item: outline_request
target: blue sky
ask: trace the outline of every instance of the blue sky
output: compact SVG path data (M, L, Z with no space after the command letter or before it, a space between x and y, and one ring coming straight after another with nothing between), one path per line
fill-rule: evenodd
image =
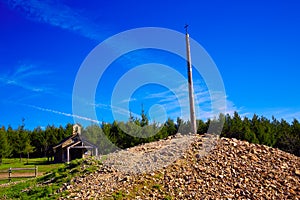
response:
M73 123L73 118L82 120L89 124L98 121L113 121L112 109L123 116L114 117L117 121L127 117L129 111L119 106L111 104L114 89L123 76L139 65L154 62L169 66L186 78L186 65L184 60L170 53L158 50L140 50L120 57L107 68L98 85L94 102L88 102L82 99L82 106L95 106L97 115L96 119L84 114L74 116L72 109L73 88L77 73L88 54L99 44L114 35L127 30L142 27L163 27L184 33L183 27L187 22L190 26L189 33L192 38L201 44L214 61L223 80L226 91L227 112L231 113L236 110L242 115L251 117L254 113L268 117L273 116L290 120L300 117L299 92L300 56L300 4L297 0L251 1L224 1L220 0L204 1L155 1L102 1L56 0L52 1L24 0L0 0L0 111L0 125L17 127L25 117L25 127L31 129L37 126L44 127L49 124L64 125L69 122ZM185 81L168 79L170 84L176 82L175 88L169 88L156 84L143 85L120 103L128 103L130 111L139 115L142 105L153 121L161 121L168 117L175 118L179 115L187 119L187 114L180 115L179 108L188 109L187 105L178 105L187 99ZM194 77L196 101L198 106L197 117L204 119L211 116L211 105L206 84L201 74L195 72ZM149 72L147 76L160 77L159 73ZM192 59L198 55L192 54ZM180 92L179 96L173 95Z

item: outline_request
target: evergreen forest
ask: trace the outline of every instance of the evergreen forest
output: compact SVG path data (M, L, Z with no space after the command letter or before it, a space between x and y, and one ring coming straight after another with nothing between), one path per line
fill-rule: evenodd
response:
M245 140L254 143L261 144L280 149L300 157L300 123L296 118L292 122L288 122L284 119L278 120L273 117L270 120L262 116L260 117L254 114L252 118L242 117L236 112L231 116L220 114L217 118L206 120L208 121L197 120L198 127L197 132L199 134L209 133L213 134L219 131L221 131L221 137L236 138L240 140ZM154 141L166 138L177 133L185 134L189 133L190 127L189 123L179 118L176 120L168 119L164 124L154 123L150 124L148 119L143 110L140 118L133 118L131 115L128 122L119 122L115 121L111 123L92 124L83 128L82 135L90 142L94 144L100 144L108 140L118 147L124 149L140 144ZM9 126L0 128L0 163L5 158L11 158L46 157L50 149L65 138L73 134L73 124L68 124L64 126L55 127L54 125L49 125L45 128L37 127L32 130L25 129L25 121L23 119L21 124L16 130ZM110 147L103 144L101 148L98 153L105 154L111 151ZM217 128L208 128L213 124L217 125L225 123L221 130L215 130L220 126L212 126Z

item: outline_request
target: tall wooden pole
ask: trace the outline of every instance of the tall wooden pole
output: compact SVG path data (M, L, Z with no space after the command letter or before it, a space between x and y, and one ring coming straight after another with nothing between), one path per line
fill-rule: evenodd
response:
M186 45L187 59L187 63L188 81L189 96L190 110L190 117L191 129L191 133L196 134L197 132L196 119L195 114L194 97L193 81L192 76L192 66L191 61L190 44L188 30L188 25L185 26L186 32Z

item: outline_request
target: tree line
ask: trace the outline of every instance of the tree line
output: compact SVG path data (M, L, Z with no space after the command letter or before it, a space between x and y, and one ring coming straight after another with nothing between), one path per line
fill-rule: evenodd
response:
M248 141L254 143L262 144L280 149L300 157L300 123L296 118L290 123L283 119L279 121L273 117L271 120L264 117L260 117L254 114L252 118L241 117L236 111L232 116L221 114L216 118L205 121L201 120L197 120L197 134L209 133L213 134L219 131L222 137L235 138ZM82 135L88 141L93 144L99 144L99 153L104 154L112 151L113 146L108 144L109 142L122 149L131 147L142 143L146 143L166 138L177 133L187 134L191 130L190 123L179 118L175 121L169 118L164 124L154 123L150 123L143 110L139 119L131 116L127 122L119 122L115 121L111 123L92 124L82 129ZM45 128L38 127L31 130L25 129L24 119L16 130L9 126L6 129L3 125L0 131L0 163L2 158L15 157L23 158L21 157L46 157L50 149L68 136L72 135L73 129L73 124L68 123L65 127L61 126L57 127L49 125ZM223 129L219 125L224 124Z
M256 143L266 145L271 147L278 148L282 150L293 154L300 157L300 125L299 120L295 119L290 123L283 119L279 121L273 116L271 120L264 117L259 117L258 115L254 114L252 118L250 119L246 117L241 118L236 111L233 116L226 115L223 119L224 119L224 125L221 136L231 138L235 138L248 141L252 143Z
M3 125L0 130L0 164L3 158L20 158L21 161L23 157L46 157L49 149L53 146L72 134L73 130L73 125L69 123L64 127L62 126L56 127L53 125L48 125L44 130L40 127L34 128L33 130L29 130L25 129L24 119L22 120L22 124L17 127L19 128L13 129L10 125L6 129Z

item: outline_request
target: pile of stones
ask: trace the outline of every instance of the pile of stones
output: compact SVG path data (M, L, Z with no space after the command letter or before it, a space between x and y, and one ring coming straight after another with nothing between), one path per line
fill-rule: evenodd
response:
M222 138L209 135L179 135L160 141L151 143L120 151L109 155L104 163L98 167L97 171L88 175L74 178L70 183L65 183L59 192L68 191L68 195L60 199L113 199L117 197L122 199L300 199L300 158L277 149L234 139Z

